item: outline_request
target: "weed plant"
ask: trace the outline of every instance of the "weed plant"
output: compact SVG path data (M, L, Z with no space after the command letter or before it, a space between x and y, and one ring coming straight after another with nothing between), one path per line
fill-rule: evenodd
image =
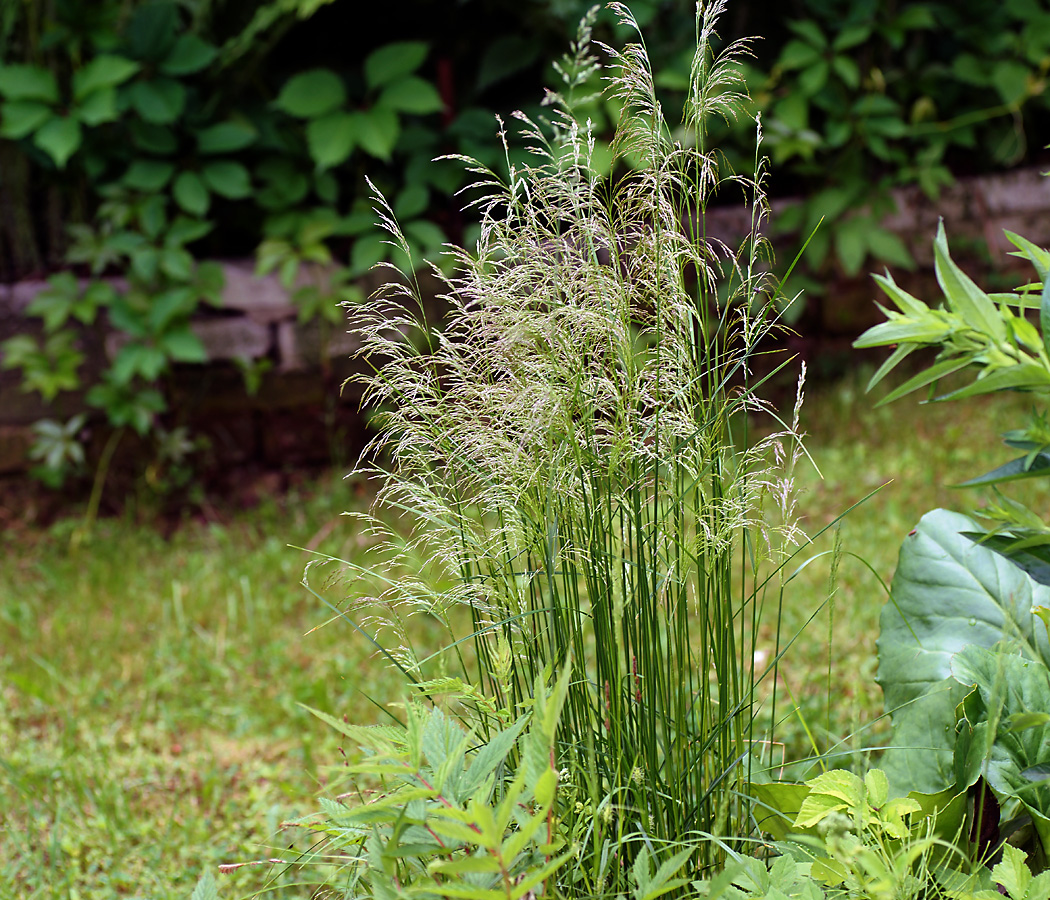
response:
M358 333L373 371L365 378L366 402L380 411L381 434L361 470L379 480L378 507L400 511L409 527L387 530L387 571L407 569L406 558L431 560L419 577L388 579L378 591L354 604L354 615L392 663L426 696L453 693L461 715L486 739L499 724L493 711L527 705L536 679L571 664L572 676L559 730L560 812L577 851L570 879L575 894L620 890L642 847L661 855L695 842L698 868L720 861L726 845L702 840L708 834L740 839L752 832L742 787L763 764L774 736L756 729L755 685L775 671L783 647L778 635L768 665L756 670L754 653L764 610L781 602L779 573L802 535L795 522L792 471L802 452L798 424L802 377L792 420L783 423L763 396L755 361L778 331L777 291L761 229L767 215L760 163L757 180L725 172L705 135L712 117L733 118L742 101L738 64L749 48L742 41L715 53L715 23L725 4L716 1L699 12L690 92L680 129L665 121L642 38L611 56L608 91L625 105L613 147L619 179L601 178L591 165L592 135L574 115L581 87L596 69L587 20L562 68L565 90L547 95L551 127L517 116L535 162L504 176L468 158L483 228L475 251L451 249L453 275L443 277L449 313L441 331L405 309L423 309L417 285L407 276L397 277L363 313ZM753 229L741 247L729 247L705 229L705 211L720 189L747 196ZM448 641L437 653L412 645L408 619L421 612L447 625ZM391 211L380 199L378 210L395 243L409 251ZM761 440L745 424L757 416L773 417ZM624 24L638 32L629 9L613 5Z

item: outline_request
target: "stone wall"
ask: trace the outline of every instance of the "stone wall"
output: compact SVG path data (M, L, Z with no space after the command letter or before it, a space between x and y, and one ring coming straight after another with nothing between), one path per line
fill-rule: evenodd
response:
M339 391L351 369L352 340L343 328L298 323L296 307L274 277L255 278L251 261L225 262L226 283L222 309L203 311L192 327L206 348L210 361L206 366L177 366L170 384L173 420L190 424L210 436L216 464L238 464L252 460L275 466L331 456L334 441L351 448L362 440L356 393ZM932 242L939 216L944 218L954 253L971 258L970 273L985 286L995 277L1006 284L1013 275L1003 228L1019 232L1042 246L1050 246L1050 180L1032 168L998 175L960 180L933 203L915 188L896 192L897 212L885 221L911 248L921 267L916 273L894 273L898 281L931 301L937 297L932 275ZM822 343L848 348L850 339L880 317L873 302L880 294L868 277L838 280L807 308L803 333L820 337L815 345L799 345L803 353L819 353ZM20 391L18 373L0 369L0 475L24 471L31 423L43 417L65 419L85 408L80 393L63 394L53 404L44 404L37 395ZM32 328L23 311L44 283L31 281L0 287L0 340ZM117 352L120 335L93 330L82 333L81 345L88 357L83 374L87 382ZM744 235L751 222L746 208L718 208L709 213L708 231L730 242ZM237 360L269 364L254 395L247 394ZM774 201L774 211L797 200Z

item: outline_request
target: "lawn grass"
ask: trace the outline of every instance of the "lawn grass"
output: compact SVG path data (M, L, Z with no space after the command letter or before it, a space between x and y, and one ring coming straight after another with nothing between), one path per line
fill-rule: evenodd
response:
M71 547L72 519L45 530L0 534L0 895L27 898L188 898L200 873L217 865L289 856L288 845L308 846L309 833L280 823L314 811L316 794L334 790L342 763L339 737L298 704L367 722L382 715L366 697L397 700L397 682L344 623L311 630L332 615L299 581L307 555L292 544L348 559L360 559L368 541L341 512L366 503L361 487L331 476L219 524L186 523L169 540L129 520L101 520L83 542ZM878 615L886 595L875 573L889 583L900 543L924 512L940 505L968 511L980 497L947 487L1009 458L995 435L1018 424L1028 407L1022 397L982 398L962 404L918 407L912 398L875 410L858 377L812 393L804 410L809 449L825 480L805 466L798 473L806 529L814 533L872 490L885 486L842 521L838 531L844 553L832 581L830 552L807 566L786 586L783 633L792 634L820 609L784 659L778 717L783 715L788 757L829 748L845 753L835 761L847 765L885 737L880 692L874 681ZM273 897L309 897L311 873L278 867L246 866L218 876L221 897L238 897L270 885ZM1046 490L1033 481L1024 498L1037 509L1046 507ZM799 560L835 547L831 532ZM323 594L337 604L343 595L333 587ZM820 607L834 583L834 602Z

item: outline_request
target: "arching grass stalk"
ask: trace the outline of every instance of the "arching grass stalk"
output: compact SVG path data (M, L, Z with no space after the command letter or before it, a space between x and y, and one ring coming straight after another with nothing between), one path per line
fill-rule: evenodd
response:
M682 129L671 132L658 101L643 44L612 51L608 90L624 107L613 148L619 178L601 178L590 165L595 139L573 113L572 78L593 65L585 27L567 70L568 96L550 95L555 137L522 115L517 116L535 162L504 177L470 159L483 227L476 251L450 250L456 274L443 278L450 312L441 331L422 325L427 347L412 339L422 324L404 310L422 303L408 280L392 283L360 316L361 353L375 369L364 379L367 403L380 410L381 433L363 470L381 479L378 504L405 512L413 525L407 537L388 532L391 555L431 560L432 576L398 581L358 605L403 639L406 615L423 610L449 625L451 655L423 661L406 638L390 651L421 682L451 670L507 708L527 701L537 675L572 660L573 677L562 718L559 751L573 794L560 811L581 849L570 879L579 895L624 885L630 861L647 841L658 851L694 840L698 867L722 859L722 844L698 839L703 833L743 839L751 830L741 786L772 735L754 733L755 653L766 589L778 603L778 578L770 576L796 540L791 471L801 452L797 413L783 424L756 390L758 345L777 329L775 291L761 228L767 213L761 178L724 174L717 151L707 147L706 121L736 115L742 101L737 61L747 43L713 53L714 25L725 3L713 2L698 13L698 44ZM706 207L720 188L749 197L752 232L738 249L706 232ZM469 609L474 654L464 654L464 633L453 630L458 607ZM773 434L756 440L746 423L755 416L771 416ZM395 241L408 248L383 201L379 210ZM476 725L484 733L490 713L475 705ZM613 5L623 22L638 30L627 8Z

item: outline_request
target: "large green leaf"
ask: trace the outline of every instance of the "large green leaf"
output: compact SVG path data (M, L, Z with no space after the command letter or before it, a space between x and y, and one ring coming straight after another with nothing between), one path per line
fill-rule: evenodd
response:
M955 708L966 692L952 676L952 657L968 645L991 647L1005 637L1015 640L1029 659L1050 660L1046 629L1032 613L1032 607L1050 605L1050 591L1005 558L961 533L983 531L971 518L941 509L928 513L903 543L889 601L883 609L880 621L878 681L884 690L886 708L893 718L893 740L882 762L896 790L940 791L953 783L952 748L954 744Z
M1019 799L1035 818L1046 819L1050 809L1050 725L1039 715L1022 722L1027 713L1050 711L1050 671L1042 661L1026 658L1008 641L992 649L976 646L966 647L955 656L952 663L953 676L963 686L975 688L962 708L973 735L967 743L970 759L958 760L960 769L972 773L967 780L975 780L976 773L982 775L997 793Z
M785 782L751 783L747 784L747 792L754 800L753 815L762 832L770 834L775 840L784 841L791 835L807 834L816 836L820 834L819 826L800 827L795 824L806 800L812 792L812 781L805 784ZM929 821L933 826L935 835L947 842L956 842L961 836L967 808L967 795L951 788L935 793L909 792L906 797L917 802L919 808L913 816L913 822L920 817Z

